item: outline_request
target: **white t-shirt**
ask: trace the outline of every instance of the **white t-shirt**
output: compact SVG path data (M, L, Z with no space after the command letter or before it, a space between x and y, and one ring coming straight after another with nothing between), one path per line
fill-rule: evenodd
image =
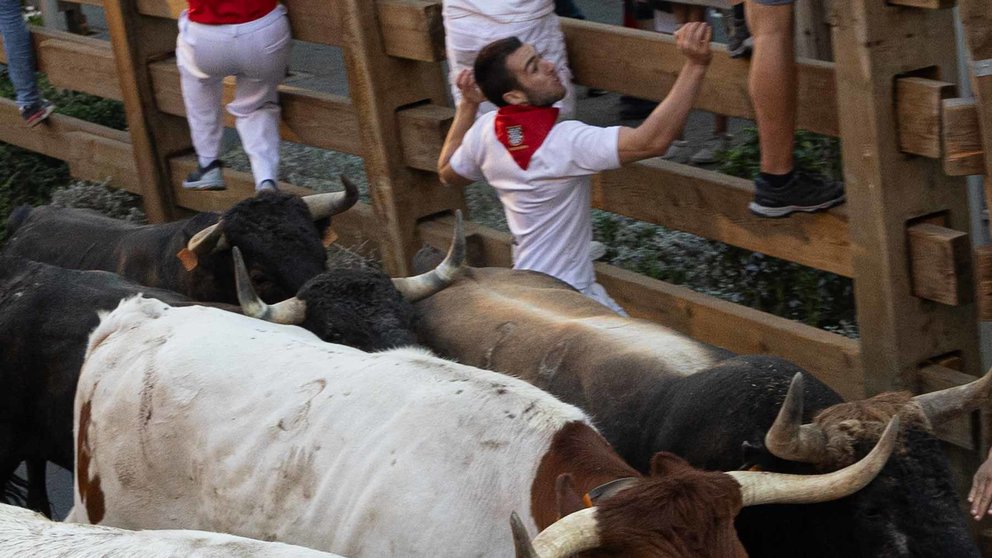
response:
M471 180L485 180L494 187L504 207L509 227L515 241L514 268L540 271L560 279L581 290L595 282L593 265L589 258L590 243L592 239L590 187L590 176L604 170L620 167L618 148L620 126L604 128L592 126L576 121L559 122L551 130L543 143L532 156L527 170L521 169L503 144L497 139L494 122L497 112L490 112L480 117L466 134L461 145L451 158L450 165L457 174Z
M466 17L479 17L501 23L512 23L526 21L545 16L554 11L554 0L443 0L443 6L442 15L445 20Z

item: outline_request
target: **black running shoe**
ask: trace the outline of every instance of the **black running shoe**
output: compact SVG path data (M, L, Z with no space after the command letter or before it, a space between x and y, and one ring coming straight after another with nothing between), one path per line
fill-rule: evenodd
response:
M27 126L32 128L45 121L51 115L55 108L55 105L46 99L43 99L33 104L20 109L21 116Z
M822 176L803 173L797 170L790 181L784 186L775 190L759 175L755 180L755 197L748 207L751 212L764 217L784 217L796 211L813 212L827 209L844 201L843 183L831 181Z
M199 167L194 171L189 174L182 184L183 188L193 190L224 190L226 187L224 181L222 170L222 163L218 158L205 167Z

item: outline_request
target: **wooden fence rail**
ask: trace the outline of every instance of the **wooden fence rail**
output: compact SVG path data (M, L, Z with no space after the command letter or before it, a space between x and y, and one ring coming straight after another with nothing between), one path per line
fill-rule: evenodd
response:
M776 220L758 219L745 209L753 192L751 182L662 160L650 160L601 174L594 182L593 206L855 279L861 340L853 340L605 265L597 265L598 280L631 312L740 353L777 353L810 370L848 398L894 388L917 391L960 382L978 373L977 332L966 227L964 182L951 176L985 171L975 105L953 97L953 62L953 30L949 12L887 7L872 0L835 0L835 63L799 60L798 122L801 128L843 138L845 179L851 204L828 212ZM341 47L346 58L349 98L290 86L281 87L283 139L364 157L372 199L334 221L343 241L354 244L369 240L391 272L403 273L420 241L444 247L451 224L443 212L465 206L460 190L441 187L432 171L454 111L446 105L440 2L418 0L285 0L295 39ZM47 30L32 29L40 67L54 85L126 102L130 135L55 114L49 126L24 130L12 102L0 100L0 140L66 160L74 177L94 179L112 178L114 184L160 205L151 215L165 218L173 206L197 211L222 210L253 192L250 174L226 170L228 191L187 193L179 183L196 162L182 136L184 111L175 61L169 45L183 0L105 0L112 42ZM582 21L563 20L571 68L581 84L653 99L664 98L682 63L670 36ZM754 117L747 88L748 61L732 59L718 46L696 107L744 119ZM508 235L469 222L470 256L475 265L510 265ZM967 422L944 437L975 452ZM286 190L306 194L306 189L282 184Z

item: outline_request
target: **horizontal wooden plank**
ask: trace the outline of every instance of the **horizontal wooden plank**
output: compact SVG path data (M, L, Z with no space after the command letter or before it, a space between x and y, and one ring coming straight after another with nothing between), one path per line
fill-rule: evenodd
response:
M942 100L954 96L955 85L951 83L918 77L905 77L896 80L896 112L899 149L904 152L934 158L941 157L941 124Z
M398 119L400 131L400 139L406 164L413 168L432 172L436 172L438 159L442 145L453 120L454 112L451 108L432 105L423 105L398 111Z
M671 88L684 61L670 35L580 20L566 19L561 22L566 36L569 64L578 82L585 85L660 101ZM798 87L797 124L799 128L831 136L838 135L836 88L832 63L800 58L798 62ZM754 115L747 86L749 61L730 58L723 46L714 44L714 56L695 106L700 109L731 116L753 119Z
M111 99L120 100L121 96L112 49L108 41L35 26L30 26L39 71L46 73L51 83L55 86ZM6 53L0 40L0 62L7 63Z
M956 0L887 0L888 4L914 8L929 9L944 9L953 8L956 4Z
M864 397L864 386L853 371L860 368L860 349L857 341L799 323L718 299L602 263L596 263L597 279L631 315L660 323L700 340L743 354L777 354L809 370L847 399ZM469 264L476 266L510 266L510 235L468 221L466 228ZM419 224L418 231L423 241L440 249L447 249L453 218L447 216Z
M377 4L379 20L386 53L391 56L408 59L426 61L438 61L444 59L443 27L439 2L416 0L378 0ZM298 40L336 46L343 46L343 31L340 14L335 3L322 0L282 0L288 12L293 38ZM181 11L187 8L186 0L136 0L139 13L157 17L177 19Z
M945 174L952 176L981 175L985 174L984 150L982 143L977 106L974 98L956 98L943 100L942 122L943 166Z
M953 369L937 365L930 365L919 368L917 379L919 394L942 390L966 384L978 378ZM933 425L935 433L942 440L968 450L977 450L977 435L974 431L975 418L973 413L966 416L959 417L942 423Z
M957 306L972 302L974 297L970 239L968 233L929 223L921 223L908 227L907 236L911 273L912 292L915 296L948 305Z
M823 213L795 215L787 219L772 220L753 216L746 207L753 197L753 184L749 181L710 171L659 159L652 159L603 173L594 181L592 206L637 219L662 225L765 254L849 277L853 277L846 208L840 207Z
M98 181L111 178L111 184L135 193L141 193L141 186L131 149L130 140L127 132L112 129L60 114L52 114L44 124L31 128L25 127L14 101L0 98L0 141L65 161L69 166L71 175L77 178Z

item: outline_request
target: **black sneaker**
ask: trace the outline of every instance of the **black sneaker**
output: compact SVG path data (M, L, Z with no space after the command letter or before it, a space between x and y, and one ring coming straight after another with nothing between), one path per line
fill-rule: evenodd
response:
M25 123L29 128L33 128L47 119L51 115L55 108L54 104L47 100L43 99L33 104L21 108L20 111L21 116Z
M731 15L725 19L727 26L727 35L728 39L727 48L729 54L731 58L745 58L750 57L753 50L753 39L747 26L746 19L742 18L738 18Z
M193 190L224 190L226 187L224 181L222 170L222 163L218 158L205 167L198 167L196 171L191 172L182 183L183 188Z
M802 173L797 171L786 185L777 189L772 188L760 175L755 179L755 197L748 207L751 212L764 217L783 217L797 211L812 212L827 209L844 201L843 183L830 181L821 176Z

